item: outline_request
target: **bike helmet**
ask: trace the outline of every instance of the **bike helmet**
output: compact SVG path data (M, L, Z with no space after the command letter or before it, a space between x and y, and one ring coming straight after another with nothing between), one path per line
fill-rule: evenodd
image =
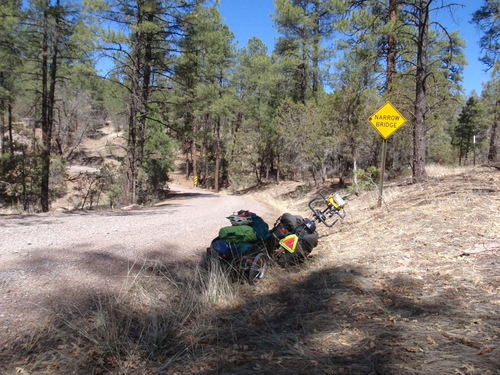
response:
M241 210L237 212L236 212L231 215L227 217L230 221L232 225L250 225L252 222L252 214L248 211Z

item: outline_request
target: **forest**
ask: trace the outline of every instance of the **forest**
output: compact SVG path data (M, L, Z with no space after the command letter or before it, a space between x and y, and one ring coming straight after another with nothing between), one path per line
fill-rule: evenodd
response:
M80 175L78 183L86 186L86 202L101 201L109 205L144 204L164 198L176 159L182 156L185 177L205 188L234 190L290 179L303 180L318 186L335 177L343 184L355 182L355 189L364 188L358 180L375 178L380 169L382 139L366 120L389 100L408 120L388 141L385 169L389 178L407 175L415 182L426 180L426 164L467 165L498 162L500 85L499 42L500 37L499 0L483 0L470 20L480 33L481 62L490 75L481 92L466 96L462 87L465 43L458 32L445 29L435 15L441 8L453 13L459 3L446 0L274 0L275 11L271 16L279 36L272 51L257 37L250 38L244 47L238 48L233 34L222 18L216 0L0 0L0 206L31 212L50 212L51 202L66 193L71 179L66 170L70 164L93 165L98 172ZM99 130L108 124L123 135L123 152L112 161L90 160L81 151L82 140L101 136Z

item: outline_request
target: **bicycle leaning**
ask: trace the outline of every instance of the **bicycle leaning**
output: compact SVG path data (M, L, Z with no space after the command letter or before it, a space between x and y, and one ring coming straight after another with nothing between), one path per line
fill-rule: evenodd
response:
M288 213L281 215L270 230L264 220L254 213L246 210L240 210L227 217L232 225L220 229L218 236L212 240L210 245L206 250L202 264L210 271L214 268L214 263L223 268L232 277L246 280L252 285L258 285L265 277L271 258L280 266L285 267L302 262L318 244L317 223L330 228L346 216L344 208L346 202L340 195L321 190L318 195L308 203L308 207L311 212L311 218L306 218Z

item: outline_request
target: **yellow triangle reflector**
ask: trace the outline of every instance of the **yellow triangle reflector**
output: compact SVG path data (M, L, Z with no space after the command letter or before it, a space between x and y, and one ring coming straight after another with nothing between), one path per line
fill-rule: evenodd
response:
M286 237L279 241L280 245L288 251L288 252L293 253L294 253L298 242L298 236L294 234Z

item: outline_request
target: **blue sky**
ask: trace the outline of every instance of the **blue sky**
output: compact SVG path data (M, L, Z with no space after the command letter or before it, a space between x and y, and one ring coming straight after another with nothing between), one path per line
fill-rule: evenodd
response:
M269 52L274 49L274 38L278 36L274 28L270 14L274 13L274 0L220 0L219 10L225 22L234 34L239 47L243 47L251 37L257 36L268 46ZM432 14L433 20L440 20L449 31L459 30L462 37L468 43L465 52L469 65L465 66L463 86L467 96L474 89L479 95L482 90L482 82L486 82L489 77L489 73L484 72L484 65L477 60L480 54L478 42L480 35L473 25L469 23L473 12L480 7L483 1L459 0L455 3L464 3L465 7L455 7L453 19L448 11L442 11Z

